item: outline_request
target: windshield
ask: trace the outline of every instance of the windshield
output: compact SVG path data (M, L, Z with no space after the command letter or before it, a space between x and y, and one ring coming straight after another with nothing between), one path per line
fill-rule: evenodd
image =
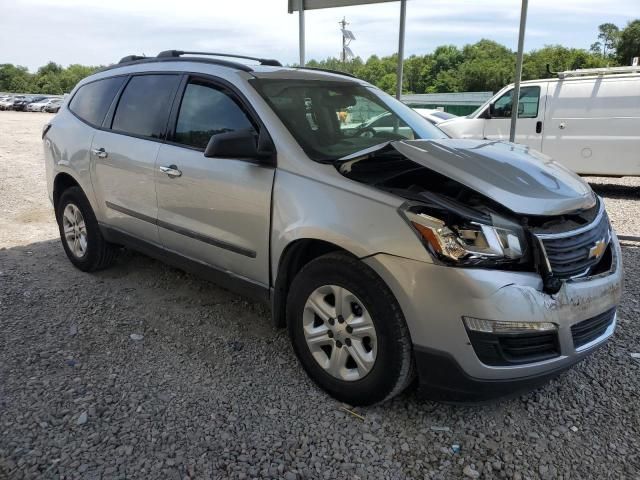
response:
M319 161L333 161L379 144L394 140L446 138L445 134L411 109L380 90L351 82L315 80L265 79L258 78L250 81L279 117L310 158Z

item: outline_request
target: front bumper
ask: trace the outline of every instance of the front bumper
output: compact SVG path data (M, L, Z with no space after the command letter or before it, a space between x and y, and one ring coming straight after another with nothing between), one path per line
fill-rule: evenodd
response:
M614 256L609 272L587 278L565 281L557 294L549 295L542 291L542 279L536 273L447 267L384 254L376 255L363 260L380 275L394 293L404 313L412 338L421 388L427 396L454 401L456 390L460 400L470 400L474 391L480 400L487 396L497 396L547 379L586 357L611 336L615 328L615 319L601 336L578 348L574 348L571 326L614 308L619 302L622 293L623 275L619 243L614 235L612 241ZM492 366L482 363L474 350L462 320L463 316L499 321L538 322L551 322L558 325L559 356L542 361L506 366Z

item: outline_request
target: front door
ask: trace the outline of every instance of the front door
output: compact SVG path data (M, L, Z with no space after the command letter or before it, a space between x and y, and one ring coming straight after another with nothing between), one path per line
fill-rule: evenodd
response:
M269 285L269 236L271 209L271 193L275 169L249 161L223 158L205 158L204 151L212 134L258 128L256 120L243 109L241 101L233 92L211 81L192 77L185 86L170 144L161 146L156 164L157 168L158 225L160 239L164 247L198 261L264 285Z
M541 151L542 147L542 139L544 111L544 99L547 87L546 83L541 86L523 86L520 90L520 100L515 142L527 145L536 150ZM484 133L484 138L490 139L509 140L512 109L512 103L513 89L510 89L497 99L494 103L490 117L485 120Z

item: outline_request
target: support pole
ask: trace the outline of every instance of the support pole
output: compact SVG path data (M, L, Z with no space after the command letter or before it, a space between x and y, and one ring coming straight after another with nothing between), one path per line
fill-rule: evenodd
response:
M304 67L305 65L305 17L304 0L299 0L299 55L300 57L299 62L299 66Z
M404 45L405 37L406 4L406 0L400 0L400 17L399 32L398 55L397 78L396 97L399 101L402 93L403 73Z
M512 100L512 106L509 142L515 142L517 120L519 108L520 86L522 74L523 55L523 51L525 32L528 4L528 0L522 0L520 23L516 67L514 86Z

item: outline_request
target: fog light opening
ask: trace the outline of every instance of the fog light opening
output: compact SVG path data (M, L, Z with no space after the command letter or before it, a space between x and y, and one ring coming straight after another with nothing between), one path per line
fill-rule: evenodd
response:
M468 330L487 333L517 333L549 331L557 331L557 325L550 322L536 322L498 321L488 320L465 316L463 319L465 325Z

